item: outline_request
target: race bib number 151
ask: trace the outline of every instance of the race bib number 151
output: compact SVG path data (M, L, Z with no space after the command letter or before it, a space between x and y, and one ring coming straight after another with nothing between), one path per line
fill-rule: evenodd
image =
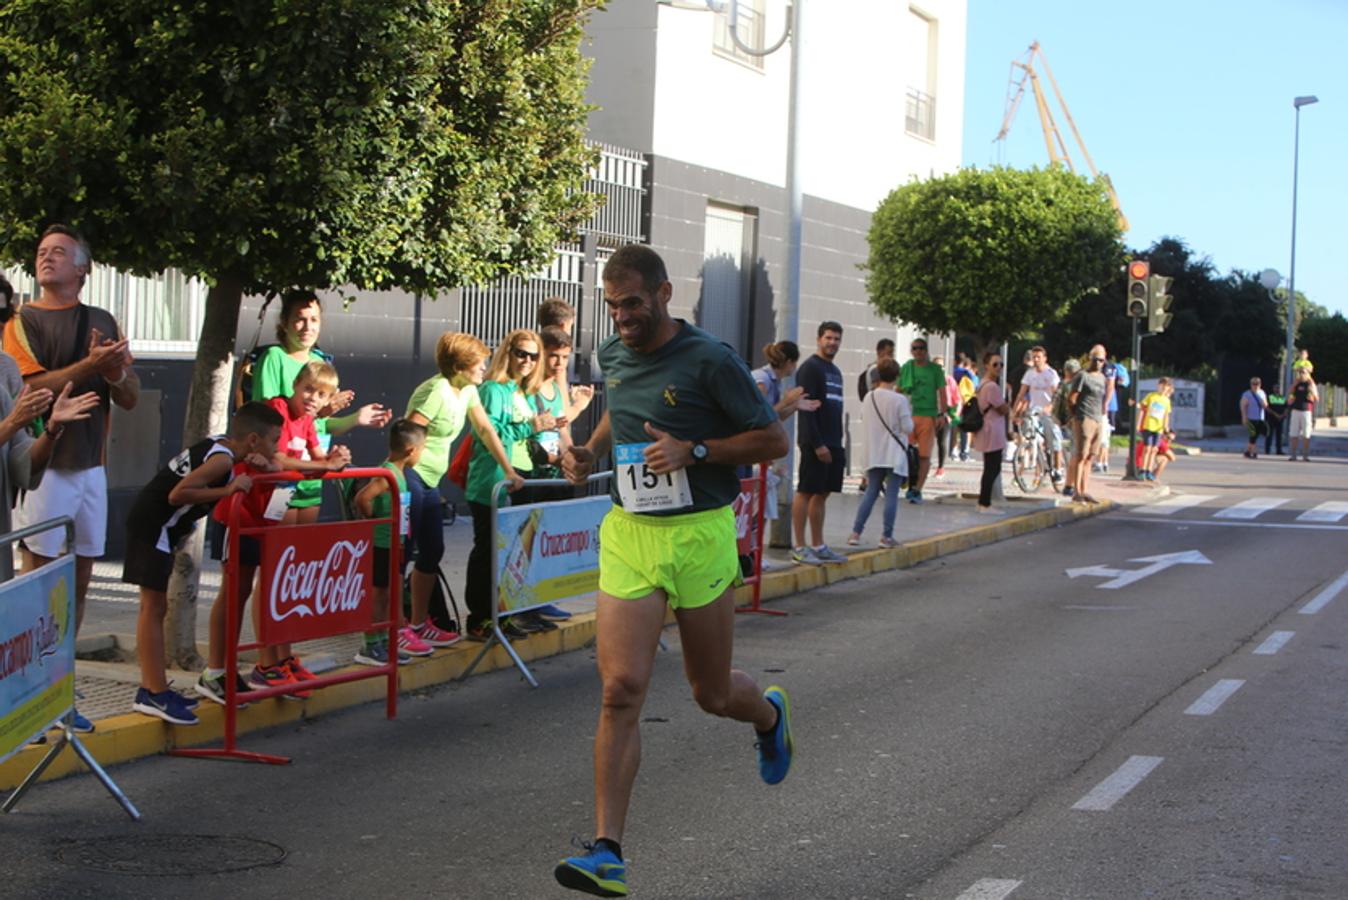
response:
M614 453L614 458L619 495L625 510L635 513L683 509L692 505L692 498L686 471L682 469L658 475L651 471L645 462L644 451L648 443L617 444Z

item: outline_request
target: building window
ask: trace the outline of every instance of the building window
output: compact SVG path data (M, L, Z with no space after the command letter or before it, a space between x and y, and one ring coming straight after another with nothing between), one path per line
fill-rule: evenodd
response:
M936 59L937 55L937 21L915 8L910 7L905 29L901 39L906 86L905 103L905 129L907 133L928 140L935 140Z
M763 0L731 0L737 3L736 28L740 43L751 48L760 49L764 48L764 17ZM761 71L764 66L764 57L744 52L731 36L730 27L730 11L728 7L714 14L713 48L716 53L733 59Z

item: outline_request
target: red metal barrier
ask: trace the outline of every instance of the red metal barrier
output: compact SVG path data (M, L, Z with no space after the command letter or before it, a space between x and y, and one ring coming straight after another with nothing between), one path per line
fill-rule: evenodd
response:
M741 479L740 492L733 505L736 521L739 555L750 557L753 561L751 574L743 578L744 583L753 586L752 603L747 607L736 608L737 613L757 613L782 616L789 614L784 611L763 608L760 601L761 591L763 555L765 536L765 516L766 504L769 500L767 493L768 466L761 465L757 476Z
M226 689L224 747L173 749L172 755L212 758L227 758L275 764L290 763L289 757L238 750L236 737L238 701L253 702L285 694L374 677L387 678L386 717L396 717L398 624L401 601L400 540L390 540L389 617L383 621L372 621L373 526L388 523L392 535L400 534L401 502L396 477L382 466L322 474L323 481L381 477L390 483L391 509L389 518L282 526L241 526L239 513L245 496L237 492L230 497L228 524L228 553L224 568L226 604ZM240 695L237 691L239 652L276 644L295 642L386 627L390 646L387 665L340 671L298 684L254 689ZM256 642L240 645L239 572L239 540L241 536L255 537L261 545L258 599L261 615ZM297 481L309 477L292 472L253 475L254 483Z

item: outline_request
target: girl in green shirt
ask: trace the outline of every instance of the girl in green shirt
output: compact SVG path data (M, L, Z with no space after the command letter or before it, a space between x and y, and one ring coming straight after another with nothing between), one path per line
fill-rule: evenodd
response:
M497 349L485 379L478 392L483 410L504 447L514 471L527 475L533 468L525 442L533 435L565 427L565 419L534 410L531 397L538 391L544 376L540 360L542 348L538 335L530 330L520 329L509 333ZM500 464L480 442L474 448L468 471L466 494L473 517L474 540L467 567L465 596L470 618L470 637L484 637L482 626L491 617L490 574L491 543L494 539L491 524L491 505L493 487L506 476Z

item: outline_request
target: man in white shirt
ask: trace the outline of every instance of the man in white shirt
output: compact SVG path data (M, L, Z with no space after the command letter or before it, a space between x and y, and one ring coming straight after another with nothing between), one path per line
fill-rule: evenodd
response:
M1060 381L1058 373L1047 364L1047 352L1041 345L1031 348L1031 366L1023 376L1015 404L1015 415L1019 418L1027 414L1034 417L1046 442L1046 448L1052 459L1051 478L1055 485L1061 482L1063 469L1062 438L1061 430L1051 415L1053 398Z

